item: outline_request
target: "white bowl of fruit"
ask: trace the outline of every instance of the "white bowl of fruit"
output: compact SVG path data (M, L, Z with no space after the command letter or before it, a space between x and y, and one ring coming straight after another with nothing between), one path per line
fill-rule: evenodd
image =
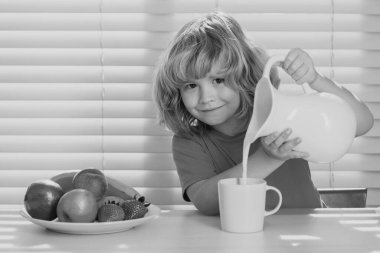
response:
M111 233L125 231L158 217L160 213L160 208L147 202L144 197L137 190L114 179L105 176L101 170L94 168L87 168L80 171L64 173L57 175L50 179L40 180L32 183L28 188L25 194L24 203L24 208L19 212L22 216L37 225L58 232L74 234L92 234Z

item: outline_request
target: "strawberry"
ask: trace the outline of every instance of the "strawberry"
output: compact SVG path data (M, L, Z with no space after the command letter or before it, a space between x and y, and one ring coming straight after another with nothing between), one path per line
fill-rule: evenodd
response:
M121 207L124 211L125 215L125 220L143 218L148 211L148 209L144 204L144 203L138 200L132 199L133 200L128 200L124 201L121 205Z
M116 196L107 196L103 197L99 202L98 200L98 208L99 208L104 205L109 204L114 204L118 206L120 206L123 201L124 203L124 199L121 198Z
M119 206L115 204L105 204L98 209L98 215L97 213L98 220L99 222L103 222L120 221L125 219L125 214L123 209Z

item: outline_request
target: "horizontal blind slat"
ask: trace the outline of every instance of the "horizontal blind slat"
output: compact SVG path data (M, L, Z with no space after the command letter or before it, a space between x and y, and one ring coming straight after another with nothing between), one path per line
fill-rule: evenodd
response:
M103 119L90 118L86 119L82 118L6 118L0 118L0 135L99 135L103 134L108 135L173 135L169 131L159 126L156 119L138 118L107 118Z
M336 171L369 171L378 172L379 168L380 160L380 154L347 154L337 161L336 160L333 164L333 170Z
M371 84L379 84L378 78L380 75L380 68L365 68L343 67L333 67L334 75L334 80L340 83L350 83ZM289 83L294 83L294 80L286 73L280 68L279 76L282 82ZM331 68L323 67L317 67L317 70L323 75L329 77L331 74Z
M10 48L4 49L0 48L0 65L58 65L65 66L69 65L82 66L99 66L101 54L101 50L96 48L92 49L60 48ZM104 66L154 66L163 50L158 50L138 48L118 48L114 49L110 48L103 50L104 58ZM342 67L380 67L380 50L334 49L334 65ZM331 65L331 49L307 49L307 51L313 59L315 65L322 67ZM276 54L286 55L289 49L268 49L269 55L278 55Z
M104 31L177 31L188 21L203 15L199 13L193 13L165 15L155 15L144 13L103 13L101 17L98 13L5 13L0 16L0 30L39 30L84 31L100 30L102 27ZM272 13L237 13L233 15L245 29L259 31L331 31L331 13L324 14ZM354 14L335 14L334 19L334 28L335 32L344 31L380 32L380 28L378 24L380 17L373 15L366 16ZM99 24L102 19L102 25Z
M249 37L253 39L258 45L267 48L278 49L299 47L305 49L313 49L317 48L324 49L331 49L331 33L327 32L284 32L281 31L277 32L248 32ZM334 35L334 49L352 49L375 50L380 50L380 37L378 33L341 32L336 32Z
M373 154L380 153L380 137L368 137L362 136L354 139L353 143L350 149L349 148L349 153L354 153Z
M62 47L67 48L96 48L100 47L100 31L0 31L0 47L5 48L58 48ZM302 32L270 31L248 31L247 35L259 45L266 48L279 49L299 47L306 49L331 49L330 41L331 37L331 32ZM161 49L166 48L170 40L175 34L171 32L162 32L128 31L120 32L114 31L103 31L103 46L106 48L138 48ZM334 48L339 49L355 49L380 50L380 36L376 33L344 32L336 32L334 35Z
M74 118L78 117L89 118L99 118L103 115L100 109L103 104L99 101L0 101L0 117L9 118L60 118ZM106 118L119 118L123 117L130 118L156 118L156 111L155 107L151 101L104 101L104 111L103 116ZM367 104L374 115L375 119L380 119L380 110L379 112L380 103L375 103L369 102Z
M143 12L150 13L160 13L183 12L207 12L213 10L216 6L215 0L194 0L190 2L186 0L166 0L164 1L148 0L130 1L120 0L108 0L103 2L103 12L122 12L139 13ZM96 0L83 0L79 1L73 0L68 0L63 2L59 0L35 0L31 2L28 0L0 0L0 6L2 6L0 12L36 12L59 13L63 12L82 13L96 13L100 11L100 1Z
M247 30L250 31L303 31L307 32L314 31L332 31L331 18L331 13L323 14L315 13L311 14L283 13L260 13L262 14L248 13L246 14L239 13L231 15ZM352 32L356 31L361 32L379 32L380 30L379 24L380 16L370 15L365 16L354 14L334 14L334 32Z
M33 100L41 100L46 101L53 100L57 101L62 100L102 100L102 91L104 91L103 96L103 100L116 100L139 101L144 100L148 101L152 99L152 83L69 83L0 83L0 99L9 101L16 100L24 100L28 101Z
M101 109L102 105L101 101L0 101L0 117L9 118L39 118L43 117L52 118L102 118L102 111ZM156 109L152 101L103 101L103 116L106 118L155 118L157 114Z
M166 0L162 1L150 0L130 1L120 0L110 0L104 2L103 10L107 13L116 13L120 12L125 13L142 13L140 12L149 13L167 14L171 15L173 13L204 13L209 12L215 10L217 3L213 0L196 0L192 1L184 0Z
M101 102L83 101L0 101L0 117L9 118L42 118L40 117L55 118L59 117L66 118L80 117L87 118L99 118L102 116L101 107ZM104 101L104 118L120 118L124 117L129 118L156 118L156 111L155 107L151 101ZM369 102L367 104L374 115L375 119L380 119L380 103L375 103Z
M334 67L334 75L336 82L349 83L374 84L379 84L379 80L378 78L380 74L380 68L361 68L341 67Z
M96 31L102 29L106 31L175 31L181 28L182 25L190 20L203 15L199 13L164 15L156 15L145 13L104 13L101 15L98 13L27 13L8 13L0 16L0 30L16 30L63 31Z
M17 135L15 136L7 135L5 136L0 136L0 143L3 143L0 147L0 152L13 152L27 153L31 152L54 153L60 152L75 153L101 153L103 149L105 152L116 153L135 152L139 153L143 152L162 153L171 153L171 136L124 136L70 136L31 136L27 135L21 136Z
M47 83L51 82L76 83L82 82L87 83L101 82L101 68L97 66L79 66L75 67L69 66L0 66L0 82L11 83L25 83L29 82L36 83ZM104 82L111 83L150 83L153 78L154 67L149 66L104 66ZM334 67L334 75L337 82L341 82L371 84L378 84L378 77L380 74L380 68L365 68L343 67ZM281 70L280 77L286 82L290 82L293 80ZM320 72L328 76L332 69L325 67L319 67Z
M237 0L233 1L227 0L219 0L218 5L221 9L227 12L236 12L241 13L250 12L260 12L267 13L280 12L291 13L296 12L303 13L331 13L331 0L310 0L306 1L300 0L289 0L285 1L277 0L269 0L265 1L257 0ZM334 13L352 13L375 14L380 14L380 5L378 1L374 0L360 1L362 0L334 0Z
M379 68L380 66L380 51L376 50L370 50L348 49L334 49L334 56L333 60L334 66L341 67L368 67Z
M334 187L339 187L343 188L352 187L376 188L380 188L380 174L377 172L372 171L370 172L364 171L366 172L360 171L335 171L333 172L334 176Z
M0 31L0 47L5 48L61 48L99 48L101 35L100 31ZM152 32L139 31L127 32L104 31L102 34L103 36L103 46L107 48L140 48L161 49L167 47L169 40L173 35L172 33Z
M87 83L102 82L102 68L99 66L0 66L0 82L14 82L19 83L23 82L26 83L28 82L39 83L62 82L67 83L67 82L80 83L80 82ZM105 75L104 82L123 83L129 82L136 83L144 83L151 82L154 69L149 66L105 66L103 69L104 77ZM20 73L24 73L21 76Z
M155 188L180 187L179 180L176 171L172 170L156 170L152 171L148 170L111 170L106 169L102 172L107 176L116 179L124 184L134 187L151 187ZM62 173L62 171L53 169L49 170L40 170L36 169L32 171L28 170L25 171L21 170L0 170L0 183L1 187L25 187L38 180L49 179ZM79 170L71 170L74 172L80 171Z
M96 101L102 99L102 85L104 90L104 101L121 101L125 100L132 101L148 101L152 99L152 83L104 83L103 85L99 83L0 83L0 100L16 101L18 100L27 101L40 100L44 101L55 100L92 100ZM366 102L376 102L380 100L380 86L375 84L351 83L340 83L345 87L351 91L360 98ZM302 88L284 74L280 88L281 92L292 94L303 94ZM327 70L323 72L327 75ZM286 83L287 80L291 83Z
M334 8L336 12L341 13L351 13L372 14L380 14L380 5L379 1L375 0L368 0L364 1L360 0L334 0Z
M380 99L380 86L378 85L368 85L357 83L354 84L350 83L340 83L340 85L348 89L349 90L362 100L367 103L371 102L376 104ZM280 86L279 87L279 91L286 94L293 95L303 95L304 93L302 87L296 84L292 81L294 83L290 83L282 82Z
M191 1L183 0L168 0L164 1L150 0L131 1L117 0L108 0L104 2L103 11L111 13L119 12L126 13L142 13L140 12L153 13L208 12L213 10L216 6L215 0L195 0ZM227 0L219 0L218 7L227 12L267 12L318 13L331 13L330 0L309 0L306 2L302 0L289 0L285 1L277 0L269 0L265 1L257 0L237 0L233 1ZM0 0L1 7L0 12L33 12L60 13L64 12L83 13L94 13L99 12L99 1L89 0L76 1L74 0L68 0L64 2L57 0L35 0L31 2L28 0ZM334 5L336 13L351 13L380 14L380 5L378 1L374 0L361 1L359 0L335 0Z
M35 136L25 135L5 135L0 137L3 144L0 148L1 152L13 152L16 150L22 152L28 152L29 148L33 152L60 152L63 150L68 153L69 148L74 148L74 152L99 152L101 137L92 135L74 136L46 135ZM170 152L170 136L168 132L168 136L139 136L133 135L129 136L109 135L104 137L105 152L139 152L138 149L149 150L148 148L159 149L160 145L159 142L163 140L163 147L167 146L166 151L160 150L156 152ZM352 146L349 151L351 153L379 153L379 146L380 139L376 137L364 137L355 138ZM146 142L151 142L152 146L150 147L144 144ZM49 151L43 151L47 149L52 149Z
M333 65L337 67L371 67L380 68L380 50L371 50L349 49L334 49ZM331 49L305 49L313 60L315 66L320 67L331 66ZM289 49L267 49L269 55L285 55L288 53Z
M101 49L97 48L82 49L74 48L8 48L4 49L0 48L0 65L59 65L64 66L68 65L81 66L99 66L101 61ZM135 48L119 48L115 49L103 49L103 66L154 66L162 51L163 50L158 50Z
M92 0L86 0L80 1L70 0L63 2L56 0L36 0L32 2L27 0L11 0L13 1L5 0L0 0L0 12L61 12L99 12L99 2Z
M105 170L175 170L175 166L170 153L105 153L104 155L101 153L44 153L0 153L0 170L30 170L32 174L34 169L41 170L60 170L61 172L90 167L102 168L102 161L104 158Z

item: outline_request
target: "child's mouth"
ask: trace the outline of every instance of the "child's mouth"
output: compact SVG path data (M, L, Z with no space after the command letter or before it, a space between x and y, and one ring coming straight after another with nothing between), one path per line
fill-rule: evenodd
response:
M201 110L203 112L211 112L217 110L223 106L219 106L219 107L210 108Z

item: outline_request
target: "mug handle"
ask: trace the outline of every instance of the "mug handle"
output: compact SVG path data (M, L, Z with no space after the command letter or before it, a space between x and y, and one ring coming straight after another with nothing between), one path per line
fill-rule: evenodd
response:
M265 211L264 216L266 216L271 215L275 213L280 209L282 202L282 195L280 191L276 188L271 186L267 186L267 192L268 190L272 190L274 191L278 194L279 198L279 201L276 207L273 209L269 211Z

